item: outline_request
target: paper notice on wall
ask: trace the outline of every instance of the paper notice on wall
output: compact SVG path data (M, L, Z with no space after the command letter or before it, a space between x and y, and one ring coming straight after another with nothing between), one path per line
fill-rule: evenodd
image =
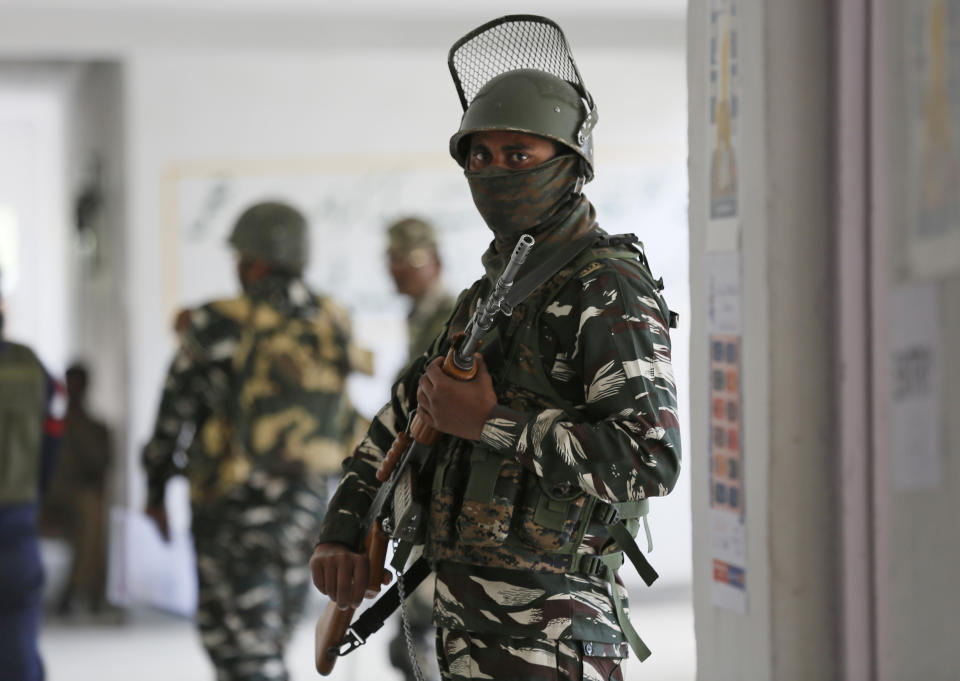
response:
M709 415L708 419L709 455L709 530L711 573L711 594L714 605L742 613L747 612L746 569L747 559L743 435L741 273L739 253L709 254L706 259L709 345Z
M709 120L707 157L709 161L709 201L706 244L707 251L726 251L739 249L740 206L739 201L739 156L740 120L739 35L738 0L710 0L710 28L708 52L708 64Z
M938 285L930 283L898 287L891 292L889 341L890 361L890 414L889 421L893 487L900 489L921 489L938 487L942 480L942 412L940 374L940 336L941 328Z
M960 168L960 22L960 3L955 0L912 0L907 11L904 69L905 83L905 131L907 142L903 177L906 188L906 253L912 275L920 277L948 276L960 272Z

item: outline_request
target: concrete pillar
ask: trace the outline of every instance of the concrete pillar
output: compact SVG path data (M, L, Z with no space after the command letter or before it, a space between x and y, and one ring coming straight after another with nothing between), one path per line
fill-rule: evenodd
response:
M833 175L832 14L830 3L783 0L738 0L733 3L736 35L727 48L737 52L735 145L738 209L726 239L717 238L720 228L710 216L711 112L709 73L711 13L731 6L730 0L690 3L688 18L688 40L692 326L691 333L691 405L692 439L688 451L693 473L694 591L699 679L814 680L839 678L837 560L839 529L835 432L834 357ZM740 254L742 452L745 613L717 605L713 593L716 530L711 526L709 338L706 270L720 247Z

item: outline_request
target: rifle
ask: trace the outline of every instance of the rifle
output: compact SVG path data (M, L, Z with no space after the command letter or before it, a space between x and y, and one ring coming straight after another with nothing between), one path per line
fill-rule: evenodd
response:
M441 433L427 425L415 411L407 430L398 433L376 474L377 480L382 483L363 521L366 530L365 549L369 563L369 579L365 596L372 597L379 593L385 564L388 535L410 535L412 523L420 524L422 513L410 509L409 494L400 495L407 497L405 510L395 513L396 528L390 522L390 514L382 512L388 499L399 493L404 480L409 484L411 461L425 461ZM498 313L512 314L513 306L506 300L517 272L528 256L535 242L532 236L522 235L492 293L480 303L463 333L457 335L443 362L442 369L448 376L465 381L473 380L477 372L474 352L480 346L482 337L490 330ZM330 674L338 657L347 654L364 642L361 637L348 635L355 609L340 610L332 600L317 623L315 645L316 667L321 676Z

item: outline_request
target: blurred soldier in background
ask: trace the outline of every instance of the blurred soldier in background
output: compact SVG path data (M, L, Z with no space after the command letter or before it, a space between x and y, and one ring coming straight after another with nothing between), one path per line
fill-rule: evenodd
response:
M435 231L429 223L417 218L406 218L392 224L388 229L388 254L390 271L398 292L410 298L412 303L408 318L408 362L422 354L433 340L443 329L453 310L455 299L443 285L442 276L442 266L439 258Z
M312 293L300 278L308 255L307 221L296 209L277 202L255 204L240 216L229 240L237 254L242 296L215 301L191 311L188 319L179 319L181 345L168 372L153 438L145 448L143 459L148 479L147 511L166 537L168 530L163 498L168 478L184 471L190 481L199 588L197 621L204 645L216 668L218 681L287 680L283 651L302 608L309 577L307 562L326 503L327 476L339 472L340 463L367 426L345 395L345 380L352 369L371 372L371 356L353 348L348 314L329 299Z
M2 678L20 681L40 681L45 676L37 648L43 579L37 532L37 519L41 490L46 488L55 463L57 443L62 423L51 418L47 409L54 386L37 357L29 348L3 339L3 306L0 297L0 665Z
M70 614L77 596L84 598L92 611L99 614L105 605L106 573L106 499L107 475L112 456L109 432L105 424L90 415L86 407L86 397L90 374L82 364L74 364L66 371L66 384L68 401L58 465L43 505L42 522L43 533L64 537L71 547L72 563L67 583L57 605L59 614Z
M408 318L408 364L426 351L430 344L442 331L454 308L455 299L443 285L441 264L439 259L435 230L429 223L417 218L406 218L393 223L388 229L388 248L389 268L398 292L411 298L412 304ZM428 669L435 668L434 643L430 635L434 630L431 619L434 582L428 578L408 600L408 621L421 668ZM404 674L406 681L413 681L417 678L407 650L407 643L402 624L398 622L398 630L389 647L391 663Z

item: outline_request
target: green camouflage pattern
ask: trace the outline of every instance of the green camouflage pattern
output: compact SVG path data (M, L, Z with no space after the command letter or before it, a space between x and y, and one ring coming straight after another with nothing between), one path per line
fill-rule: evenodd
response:
M475 206L497 239L497 252L509 254L508 245L514 244L522 233L531 233L529 225L543 225L531 235L552 233L554 227L568 215L578 196L570 193L580 172L580 163L576 156L568 154L558 156L535 167L521 170L493 167L477 171L464 171ZM540 252L542 248L536 247L534 253Z
M681 458L675 382L670 364L669 311L654 280L637 253L631 259L610 248L594 248L578 260L576 272L567 267L488 333L482 349L498 398L478 444L442 437L422 488L432 489L426 551L434 562L437 574L434 620L439 627L492 635L621 643L623 639L605 579L567 573L571 553L598 554L611 542L602 524L575 519L581 494L608 502L632 502L669 493L676 482ZM320 539L360 547L362 518L377 487L374 472L398 430L405 428L414 404L417 382L429 357L445 352L454 334L463 330L478 300L490 290L509 254L509 244L493 244L483 258L488 274L461 295L445 335L436 339L430 351L410 366L353 456L344 463L344 475L321 529ZM539 230L538 242L524 268L528 270L570 241L596 231L593 206L582 196L570 201L554 222ZM552 517L542 496L560 498L568 516ZM470 489L488 489L470 503ZM573 525L583 527L583 537L570 536ZM564 541L577 543L557 552Z
M246 485L236 488L223 498L195 513L193 528L196 547L199 590L197 620L202 642L217 670L217 680L225 681L285 681L289 677L283 661L284 652L301 613L310 582L307 564L313 549L313 539L326 504L325 481L312 478L293 483L287 478L255 472Z
M297 277L275 274L249 288L242 297L211 302L192 311L166 381L153 437L143 452L150 504L162 503L165 484L171 475L185 472L190 479L199 584L197 622L203 642L221 680L270 681L288 679L282 655L309 584L308 561L324 510L329 476L366 428L343 395L346 375L355 369L369 370L369 358L352 346L348 315L331 301L311 293Z
M387 228L388 244L388 254L393 257L409 256L423 250L437 252L437 243L435 230L429 222L415 217L408 217L396 221ZM412 262L412 266L417 266L416 262Z
M464 681L480 679L495 679L499 681L623 681L621 662L626 656L626 644L561 639L513 638L495 635L476 634L462 630L442 628L437 631L437 648L443 681Z
M348 314L331 301L310 292L298 278L270 277L242 297L211 302L192 311L180 347L169 369L152 438L144 451L143 461L148 477L149 502L160 503L166 481L184 469L177 456L180 438L189 439L185 465L194 503L209 503L245 481L256 468L294 476L333 473L366 429L366 423L354 410L344 392L345 380L352 369L369 370L368 359L352 346Z

